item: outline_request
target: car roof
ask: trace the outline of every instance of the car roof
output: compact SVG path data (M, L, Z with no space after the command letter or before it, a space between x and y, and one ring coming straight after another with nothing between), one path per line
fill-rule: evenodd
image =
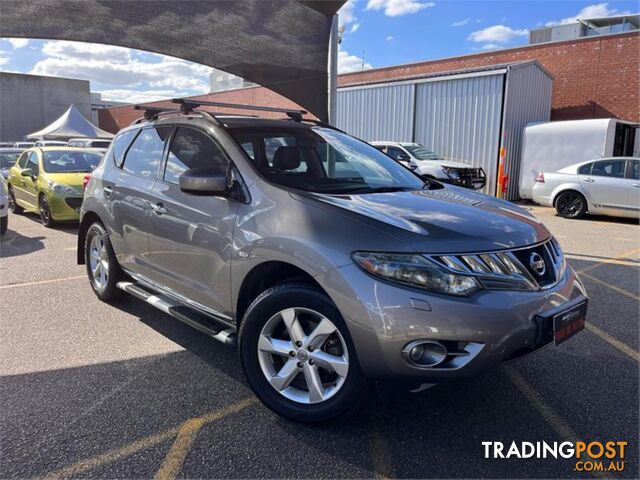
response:
M13 147L0 147L0 152L9 153L21 153L25 149Z
M43 152L54 151L85 151L92 152L97 150L93 148L81 147L76 147L59 145L57 146L50 146L32 147L24 151L34 151L39 150Z
M413 142L404 142L384 141L373 141L368 143L375 145L381 145L400 146L422 146L421 144Z

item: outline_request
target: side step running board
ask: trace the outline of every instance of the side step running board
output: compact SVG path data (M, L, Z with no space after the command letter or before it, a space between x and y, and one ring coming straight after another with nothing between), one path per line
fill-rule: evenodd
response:
M217 322L215 318L173 301L166 296L149 291L138 284L124 281L117 284L118 288L170 315L178 320L207 335L214 339L231 346L236 346L236 329L221 325Z

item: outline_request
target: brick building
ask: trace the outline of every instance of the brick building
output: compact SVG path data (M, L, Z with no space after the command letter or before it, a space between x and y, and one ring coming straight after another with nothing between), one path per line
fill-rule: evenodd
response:
M587 37L559 42L537 44L502 50L382 68L341 75L337 78L339 87L384 82L471 68L528 60L536 60L554 76L551 119L556 120L595 118L619 118L640 123L640 33L636 31L616 34ZM288 107L296 108L294 103L262 86L203 95L195 98L225 102ZM114 132L140 116L140 112L133 110L130 105L102 110L99 114L101 128ZM170 105L166 102L153 102L149 105ZM224 113L224 108L215 110Z

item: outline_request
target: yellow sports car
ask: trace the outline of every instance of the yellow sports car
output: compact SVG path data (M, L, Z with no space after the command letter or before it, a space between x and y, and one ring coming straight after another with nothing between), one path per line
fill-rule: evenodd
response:
M59 221L77 221L83 198L83 180L100 162L102 154L94 150L68 147L36 147L24 151L9 172L8 181L9 207L14 214L20 214L25 210L39 213L44 226L49 227Z

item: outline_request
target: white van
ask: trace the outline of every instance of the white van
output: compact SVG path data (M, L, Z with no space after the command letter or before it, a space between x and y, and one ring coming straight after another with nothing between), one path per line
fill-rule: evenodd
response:
M607 157L640 157L640 124L609 118L607 119L595 119L549 122L529 125L524 129L519 185L520 196L525 199L532 199L533 186L539 171L555 172L563 168L580 162Z

